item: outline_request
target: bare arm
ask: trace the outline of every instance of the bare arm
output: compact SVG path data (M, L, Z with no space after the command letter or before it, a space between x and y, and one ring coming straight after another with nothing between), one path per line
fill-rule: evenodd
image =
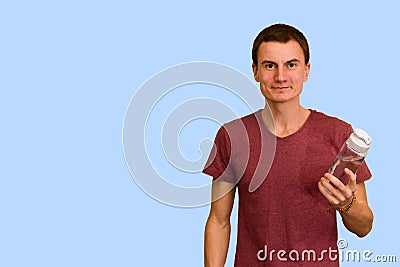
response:
M365 185L364 182L356 184L356 175L346 168L345 171L349 179L349 183L345 186L338 178L330 174L325 174L325 175L318 184L320 192L324 195L334 208L343 208L350 204L353 198L352 192L354 192L356 197L354 205L350 208L348 212L340 212L343 223L348 230L360 237L364 237L371 231L373 222L373 214L368 204ZM325 188L329 190L332 194L328 193Z
M230 217L234 201L235 191L235 187L232 188L232 184L224 182L215 181L212 186L212 200L210 212L208 219L206 223L205 231L204 258L205 267L223 267L225 263L228 250L230 235Z
M356 197L356 201L353 207L350 209L348 213L341 212L342 219L343 223L348 230L356 234L360 237L366 236L370 232L372 228L373 218L373 214L368 204L367 199L365 186L364 182L357 185Z

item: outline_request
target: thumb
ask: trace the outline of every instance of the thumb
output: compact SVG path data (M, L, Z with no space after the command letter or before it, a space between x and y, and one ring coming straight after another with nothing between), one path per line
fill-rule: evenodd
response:
M347 187L349 187L353 193L354 192L355 192L357 188L356 181L356 174L351 171L350 169L346 168L344 170L348 178L348 182Z

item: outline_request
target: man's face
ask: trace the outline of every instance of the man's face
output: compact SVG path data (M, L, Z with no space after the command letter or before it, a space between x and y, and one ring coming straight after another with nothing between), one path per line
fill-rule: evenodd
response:
M268 102L273 103L282 103L299 100L299 96L302 91L303 83L307 81L310 68L310 64L305 64L305 60L303 51L297 41L290 40L286 43L272 42L263 42L258 49L258 66L253 65L253 71L255 80L260 83L260 90Z

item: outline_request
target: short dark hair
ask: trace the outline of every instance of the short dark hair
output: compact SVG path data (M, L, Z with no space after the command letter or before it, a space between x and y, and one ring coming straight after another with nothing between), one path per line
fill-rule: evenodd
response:
M267 42L274 41L282 43L286 43L291 40L298 42L304 53L305 63L308 64L310 57L309 46L306 37L299 30L292 26L280 23L269 26L260 32L254 41L252 51L252 56L253 64L257 66L258 64L258 50L260 46L263 42Z

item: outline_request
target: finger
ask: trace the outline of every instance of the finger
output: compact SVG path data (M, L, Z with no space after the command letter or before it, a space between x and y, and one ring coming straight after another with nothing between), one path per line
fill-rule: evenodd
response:
M321 181L320 182L319 180L318 185L319 190L324 197L328 200L328 202L334 205L338 205L340 202L334 195L327 192L327 190Z
M329 182L333 184L333 186L340 190L341 191L346 192L346 185L344 185L342 181L333 175L329 173L325 173L324 178L325 178L330 181Z
M343 201L348 198L352 197L352 188L349 187L344 185L341 180L331 174L327 173L326 173L324 177L327 181L328 180L331 185L332 186L337 190L332 193L335 193L335 195L339 200Z
M355 192L357 188L356 179L356 174L351 171L350 169L346 168L344 170L348 178L348 182L347 187L349 187L353 193L354 192Z
M330 181L323 177L320 181L327 191L327 193L332 192L329 194L337 200L337 201L342 202L346 200L346 195L347 195L330 183ZM345 192L350 194L352 193L350 192ZM332 204L337 204L336 202ZM348 188L347 190L349 191Z

